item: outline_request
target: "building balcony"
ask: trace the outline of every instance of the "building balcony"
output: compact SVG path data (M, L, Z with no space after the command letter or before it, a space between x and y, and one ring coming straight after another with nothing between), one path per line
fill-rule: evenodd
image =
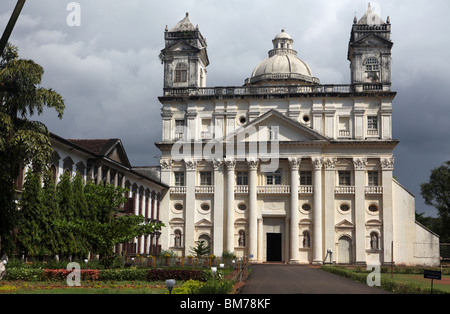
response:
M355 194L355 186L335 186L335 194Z
M290 186L286 185L268 185L266 186L258 186L257 189L257 194L289 194L291 189L290 190Z
M214 186L210 185L202 185L200 186L196 186L195 189L195 193L198 194L213 194L214 192Z
M248 190L248 185L235 185L234 190L235 193L238 194L248 194L249 188Z
M300 185L298 191L301 194L312 194L314 193L314 189L312 185Z
M186 194L186 186L171 186L170 189L170 194Z
M366 186L365 189L365 194L383 194L383 187L381 186Z

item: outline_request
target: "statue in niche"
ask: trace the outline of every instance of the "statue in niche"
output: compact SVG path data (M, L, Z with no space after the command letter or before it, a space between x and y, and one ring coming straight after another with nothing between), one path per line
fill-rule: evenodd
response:
M303 248L310 248L310 237L309 232L305 231L303 234Z
M238 243L240 247L244 247L245 245L245 233L244 231L240 231L239 234L239 236Z
M174 240L175 247L181 247L181 234L178 230L177 232L176 230Z
M374 233L372 233L371 236L371 249L373 250L377 250L378 248L378 238L376 234Z

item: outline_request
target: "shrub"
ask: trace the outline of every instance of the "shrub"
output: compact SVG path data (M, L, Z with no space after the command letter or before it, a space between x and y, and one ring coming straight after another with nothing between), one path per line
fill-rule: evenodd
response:
M230 293L233 287L233 282L226 280L209 280L205 282L201 282L196 280L189 280L184 282L180 288L175 288L171 293L178 294L226 294Z

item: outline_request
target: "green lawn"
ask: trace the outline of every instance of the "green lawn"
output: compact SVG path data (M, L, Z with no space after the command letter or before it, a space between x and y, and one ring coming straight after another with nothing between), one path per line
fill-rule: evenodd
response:
M164 282L130 281L112 282L81 282L81 287L70 287L64 282L37 282L15 281L2 281L0 284L0 294L163 294L168 293Z
M393 277L394 281L400 282L405 284L409 284L421 287L426 289L431 287L431 279L427 279L423 278L423 275L417 274L395 274L394 272ZM433 289L438 289L445 292L450 293L450 275L442 275L442 280L433 280ZM382 278L391 279L391 273L381 273Z

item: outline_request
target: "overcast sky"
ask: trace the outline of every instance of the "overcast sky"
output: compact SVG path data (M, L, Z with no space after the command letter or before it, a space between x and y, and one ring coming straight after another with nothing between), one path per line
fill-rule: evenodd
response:
M21 58L33 60L45 68L42 86L56 90L65 98L66 108L63 120L58 120L54 112L48 111L40 120L46 123L50 131L66 138L121 138L133 166L157 165L159 152L153 143L161 140L161 127L160 104L157 97L162 95L163 69L158 56L164 45L164 30L167 24L170 29L188 13L193 25L198 25L202 34L207 40L210 63L207 76L207 86L241 86L272 47L271 39L283 29L293 37L298 56L306 62L323 84L349 84L350 75L347 51L350 32L355 14L359 20L367 8L367 0L174 0L159 1L147 0L79 0L81 26L69 26L67 22L69 0L28 0L9 41L18 46ZM431 170L450 159L450 28L448 20L450 0L392 0L372 2L373 7L383 19L390 15L394 43L392 65L393 90L399 92L393 104L393 134L400 142L395 151L395 175L403 186L416 196L416 210L433 216L437 211L423 203L420 193L420 184L427 181ZM0 29L2 33L18 0L1 0L0 13Z

